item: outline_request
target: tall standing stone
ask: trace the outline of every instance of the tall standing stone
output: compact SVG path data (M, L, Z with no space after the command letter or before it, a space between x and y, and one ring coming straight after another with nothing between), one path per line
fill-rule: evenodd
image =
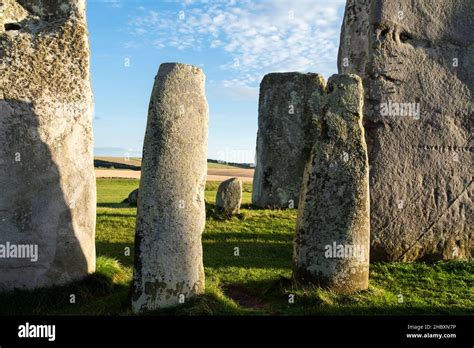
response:
M369 39L368 35L369 25L369 10L372 0L346 0L346 5L343 25L341 29L339 53L338 54L338 61L339 73L348 73L361 74L368 60L368 51Z
M304 175L294 247L294 277L297 282L306 285L315 285L341 292L350 292L368 288L370 231L369 210L369 172L367 154L362 121L363 95L362 81L355 75L333 75L327 85L328 94L324 97L323 112L315 117L316 130L315 143Z
M0 290L11 290L15 288L35 288L57 285L81 278L95 270L95 220L96 192L93 162L92 111L92 96L89 71L89 47L86 21L85 0L2 0L0 6L0 227Z
M363 79L366 94L365 103L365 126L367 137L370 169L371 201L372 259L409 261L419 259L433 260L440 259L469 258L474 250L473 207L472 197L473 187L471 168L473 147L471 143L472 99L474 84L474 52L472 28L472 19L474 15L474 2L466 0L456 1L447 0L427 1L349 0L347 4L342 29L339 56L339 73L358 73Z
M311 121L313 113L319 113L319 98L323 92L323 80L321 76L316 74L288 73L272 73L265 76L262 81L260 87L258 128L257 143L257 160L253 183L252 202L255 206L263 208L297 208L304 167L310 153L313 139ZM308 103L311 99L315 104Z
M152 92L143 152L142 174L140 183L135 245L135 263L133 285L132 307L135 312L139 312L172 306L188 301L191 297L204 292L204 274L201 238L205 223L205 214L204 191L207 167L208 107L205 95L205 78L201 69L188 65L167 63L161 65Z

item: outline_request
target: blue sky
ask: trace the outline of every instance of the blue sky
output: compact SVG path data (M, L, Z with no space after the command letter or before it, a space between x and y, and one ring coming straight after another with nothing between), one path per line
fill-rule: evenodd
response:
M91 51L91 67L95 104L94 127L96 155L123 156L141 156L146 124L148 104L153 83L160 64L166 62L178 62L200 66L206 74L206 91L210 109L209 148L209 158L237 162L254 162L258 113L258 86L264 75L271 72L295 71L320 73L327 78L337 72L336 59L345 0L99 0L89 0L87 9Z

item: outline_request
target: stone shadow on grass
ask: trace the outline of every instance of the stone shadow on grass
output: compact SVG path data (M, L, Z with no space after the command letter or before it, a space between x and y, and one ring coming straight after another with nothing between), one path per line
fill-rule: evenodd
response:
M227 267L257 268L261 269L270 268L292 268L292 254L293 252L291 243L257 242L243 242L239 241L225 242L209 242L205 240L203 242L204 267ZM235 255L236 247L238 247L239 256Z
M130 206L127 202L124 202L120 203L97 203L97 207L102 208L137 208L132 206Z
M123 217L124 218L131 217L135 218L136 216L136 214L124 214L114 213L104 212L100 212L96 214L98 215L96 216L107 217L117 217L119 218Z
M118 260L123 266L133 267L134 257L134 242L126 243L108 242L100 241L96 241L97 255ZM126 255L127 247L130 251L130 256Z
M229 240L237 240L237 244L240 241L245 242L249 240L253 240L257 243L287 243L291 244L293 241L293 235L282 233L262 233L254 232L256 233L247 232L233 231L231 232L207 233L204 234L204 242L222 242L226 243L228 239Z
M94 273L82 280L70 283L68 285L32 290L16 290L0 294L0 315L67 315L90 314L107 314L105 315L123 314L129 306L127 296L130 287L119 284L114 284L111 276L99 273ZM111 298L115 298L119 297L123 298L114 302L115 308L110 306ZM104 313L91 313L91 308L95 308L92 311L104 308ZM75 303L71 304L71 295L74 295ZM80 308L84 305L84 309Z

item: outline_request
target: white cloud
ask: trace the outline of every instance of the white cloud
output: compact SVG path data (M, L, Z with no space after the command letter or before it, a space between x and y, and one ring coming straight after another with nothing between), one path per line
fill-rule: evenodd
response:
M228 97L235 101L239 101L254 100L258 99L259 89L260 88L248 85L246 80L240 80L237 78L229 80L225 79L224 80L215 82L215 81L210 82L208 88L210 93L218 97Z
M192 50L221 49L227 54L228 60L220 65L227 77L220 82L224 90L230 90L233 96L241 98L257 98L255 91L264 74L271 72L293 71L318 72L326 76L334 72L336 62L341 21L339 15L346 0L264 0L258 1L242 0L238 1L210 0L185 0L182 9L175 12L150 10L143 16L134 18L131 22L129 29L135 39L153 45L159 49L170 47L180 50Z
M107 4L113 7L117 8L121 8L122 6L121 0L102 0L102 2Z

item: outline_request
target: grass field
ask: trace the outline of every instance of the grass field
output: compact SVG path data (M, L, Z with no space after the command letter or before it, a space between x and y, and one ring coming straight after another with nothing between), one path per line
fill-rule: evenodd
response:
M142 159L137 157L132 157L128 158L122 157L115 157L99 156L94 158L95 160L99 160L116 163L129 165L140 166L141 166ZM228 164L220 163L209 162L207 163L208 169L234 169L240 168Z
M250 209L251 184L245 183L242 215L223 222L209 213L203 238L204 258L206 277L206 294L176 308L158 311L152 314L201 315L331 315L357 314L368 315L453 314L474 315L474 262L462 261L439 262L431 264L421 263L376 263L371 265L369 289L352 295L342 295L319 289L305 291L293 289L290 279L291 275L292 241L296 217L296 210L262 210ZM97 272L86 280L60 288L30 291L19 291L0 295L0 314L52 314L131 315L128 298L133 262L133 245L136 209L121 203L138 184L138 180L108 179L98 179L97 241ZM211 210L218 184L210 182L206 188L206 200ZM234 247L239 247L241 256L234 256ZM76 303L70 304L71 294L75 295ZM288 301L290 294L295 295L293 304ZM126 254L127 247L131 250L131 255Z
M216 163L208 162L207 165L208 169L227 169L240 168L232 165L221 163Z

